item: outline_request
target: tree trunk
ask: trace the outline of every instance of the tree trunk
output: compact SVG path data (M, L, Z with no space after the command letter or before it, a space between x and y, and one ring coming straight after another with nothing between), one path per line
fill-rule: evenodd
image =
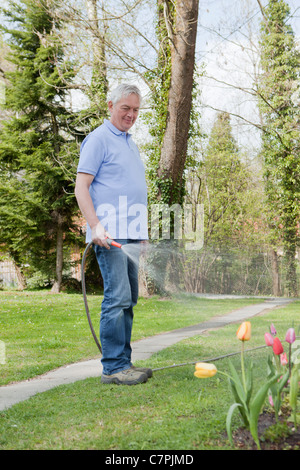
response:
M56 249L56 278L53 286L51 290L52 293L59 293L61 289L62 282L63 260L63 234L62 217L58 216L57 234Z
M178 191L182 186L182 179L186 159L188 136L190 125L190 118L195 58L195 47L197 30L198 8L199 0L178 0L176 4L176 18L173 25L170 18L165 18L168 23L169 38L171 42L171 80L169 92L166 129L162 146L160 164L158 172L163 187L164 180L168 180L171 185L171 191L169 194L169 201L163 201L170 204L173 202L180 202L178 195ZM162 192L160 187L160 197Z
M26 289L26 279L24 275L21 270L20 266L14 261L15 272L16 272L18 284L18 290L22 290Z
M90 28L90 34L92 43L93 59L93 65L91 82L90 97L91 101L96 105L99 116L107 117L107 110L106 101L108 89L107 70L105 44L105 39L107 27L105 20L102 21L102 33L100 30L99 25L97 0L86 0L87 8L88 21ZM104 12L103 1L102 3L102 12Z
M295 245L291 245L290 247L286 248L285 253L284 259L286 267L286 287L287 295L291 297L297 297L298 293L297 279L296 266L296 250Z
M272 271L273 291L273 295L277 297L281 296L280 289L280 281L279 270L278 257L277 252L273 249L271 249L271 261Z

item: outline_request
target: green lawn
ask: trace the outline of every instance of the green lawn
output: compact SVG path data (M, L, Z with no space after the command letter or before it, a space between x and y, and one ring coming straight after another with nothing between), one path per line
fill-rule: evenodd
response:
M46 291L32 292L2 292L0 294L0 340L6 344L6 364L1 365L0 385L33 377L63 365L85 359L96 357L99 353L90 331L81 294L63 294L53 295ZM222 314L253 302L258 302L254 299L226 300L215 301L186 296L171 300L161 300L156 297L149 299L140 299L135 311L135 316L133 334L133 340L139 339L159 333L201 322L213 316ZM88 299L89 308L94 329L98 334L101 304L102 296L90 295Z
M226 378L220 374L210 379L198 379L193 375L194 365L167 368L154 372L154 376L146 384L130 387L112 385L102 386L98 378L93 378L57 388L43 393L0 413L0 449L48 449L165 450L197 450L230 449L225 430L226 415L232 400ZM28 344L39 336L33 335L34 325L46 338L50 333L43 333L42 322L47 331L54 329L58 340L64 342L64 348L42 348L41 343L39 356L32 347L36 364L32 361L32 367L39 367L37 363L44 357L44 368L55 362L54 356L63 354L64 358L75 360L76 343L79 343L81 358L95 355L95 346L87 327L79 297L66 295L44 298L46 294L30 294L25 308L26 294L2 294L2 298L7 300L15 298L15 308L6 304L6 311L14 310L16 335L5 333L8 344L8 362L12 351L19 348L16 344L12 349L9 342L16 340L29 355L26 343L26 329L29 336ZM194 299L161 300L157 299L142 299L136 313L135 338L184 325L183 316L188 324L197 323L212 316L227 312L249 303L249 299L245 301ZM233 324L181 342L155 355L144 363L155 368L214 357L239 351L240 344L235 335L238 326ZM283 308L276 309L262 316L252 318L252 337L246 346L252 348L264 344L264 335L272 321L275 325L279 335L283 340L286 329L292 325L299 326L300 302L295 302ZM268 348L246 353L246 362L253 359L256 384L266 376ZM228 371L228 358L214 362L219 370ZM38 321L43 315L38 315L39 309L43 308L43 302L48 304L48 319ZM32 314L17 315L16 305ZM231 361L239 368L239 356L232 356ZM237 414L233 422L235 427L242 425ZM90 299L94 310L99 299ZM50 362L46 357L50 352L53 357ZM69 353L63 351L69 348L73 350ZM18 374L23 372L20 364ZM1 327L4 318L1 312Z

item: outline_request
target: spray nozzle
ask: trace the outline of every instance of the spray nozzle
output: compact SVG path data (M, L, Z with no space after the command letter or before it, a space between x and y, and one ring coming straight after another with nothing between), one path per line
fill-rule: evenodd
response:
M112 239L111 239L107 237L106 238L107 243L111 246L116 246L114 247L122 248L122 245Z

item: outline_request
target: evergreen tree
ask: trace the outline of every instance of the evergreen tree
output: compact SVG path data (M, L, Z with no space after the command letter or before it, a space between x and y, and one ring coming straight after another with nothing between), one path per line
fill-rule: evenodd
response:
M106 55L107 31L108 27L105 18L105 14L103 1L101 7L96 0L87 0L86 3L92 52L93 55L90 87L87 87L86 94L89 99L89 105L87 109L81 111L80 118L85 127L86 133L90 132L101 124L105 119L109 119L109 112L107 106L107 98L109 85L107 75L107 60ZM98 17L98 10L101 10L104 18L100 21Z
M197 171L193 171L189 178L192 190L190 196L194 203L202 204L204 209L204 247L199 251L185 253L184 273L185 287L188 291L225 293L240 292L236 289L242 286L245 276L245 267L249 266L256 252L261 249L264 236L262 228L263 217L260 204L261 194L258 186L254 182L254 177L233 136L229 113L223 112L218 114L211 131L206 149ZM248 293L254 293L258 278L251 280L252 285L247 285Z
M59 291L61 286L63 265L63 246L73 240L76 229L73 224L73 218L78 209L74 195L74 183L78 153L77 132L75 125L75 116L71 114L66 103L68 85L73 79L72 67L64 62L63 49L57 38L56 32L62 25L54 19L50 12L55 5L45 0L22 0L18 2L10 1L8 9L2 11L12 26L3 28L8 38L7 43L11 51L7 58L15 68L5 76L9 83L6 92L6 108L12 111L12 117L2 124L0 135L0 162L3 177L0 188L0 208L1 241L6 244L11 254L18 263L29 259L31 266L47 274L51 279L55 279L54 291Z
M263 159L264 163L267 201L270 211L270 218L269 222L274 238L283 243L286 271L286 286L288 295L297 295L296 260L296 251L299 240L298 226L299 222L300 186L300 148L299 109L293 101L293 94L299 88L300 64L300 52L296 49L295 39L292 29L288 22L290 12L288 4L283 0L270 0L264 11L264 20L261 27L261 64L262 72L258 89L259 101L264 130L262 148Z
M211 132L208 144L199 173L202 182L201 201L204 205L205 215L205 243L219 247L225 247L227 243L231 243L238 226L237 224L242 221L245 214L245 199L243 196L248 188L248 184L250 176L249 171L241 161L240 151L232 134L232 131L229 114L225 112L218 115Z

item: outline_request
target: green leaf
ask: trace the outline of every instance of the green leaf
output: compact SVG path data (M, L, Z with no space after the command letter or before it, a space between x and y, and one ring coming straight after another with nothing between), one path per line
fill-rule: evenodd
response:
M230 370L231 372L232 380L234 384L237 395L238 393L239 400L246 409L246 394L243 387L242 383L236 370L230 360L229 362Z
M269 374L268 374L271 378L271 375L276 375L276 373L277 373L274 365L272 361L272 357L269 356L267 361L268 363L269 370Z
M266 398L266 396L271 385L277 381L279 377L279 374L266 382L258 391L255 396L250 405L249 419L250 431L253 438L256 443L258 448L260 448L257 426L258 424L258 418L262 407Z
M229 380L229 381L231 388L231 389L235 402L241 405L239 410L243 421L246 428L249 428L249 423L248 410L244 403L242 403L236 391L235 385L232 379Z
M293 367L290 380L290 388L289 401L291 408L295 411L297 407L297 399L299 387L299 380L298 365Z
M289 371L287 371L283 376L278 383L278 392L280 395L287 382L289 377Z
M226 429L229 441L231 445L234 445L232 437L231 426L231 424L233 413L237 407L241 407L241 404L239 403L235 403L231 405L228 411L227 417L226 420Z
M248 407L252 395L253 387L253 364L251 361L250 365L247 370L246 381L246 386L247 390L246 397L246 403Z

